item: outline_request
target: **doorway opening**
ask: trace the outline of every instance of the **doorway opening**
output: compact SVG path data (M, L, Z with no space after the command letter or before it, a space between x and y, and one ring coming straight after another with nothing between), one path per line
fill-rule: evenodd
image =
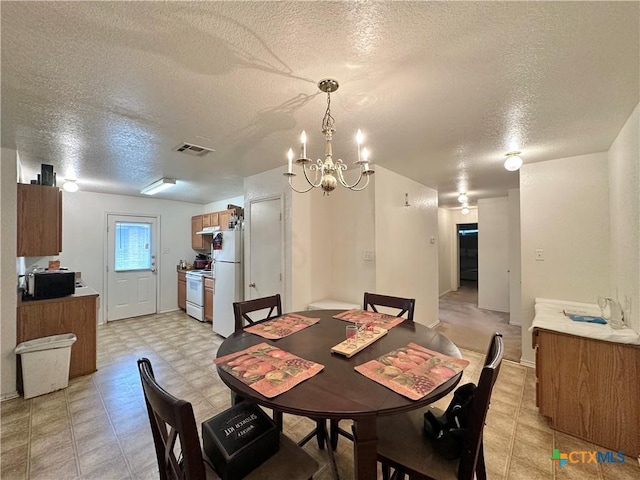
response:
M468 297L469 303L473 303L477 304L478 288L478 223L457 224L458 244L458 254L459 280L458 291L460 295L464 295Z

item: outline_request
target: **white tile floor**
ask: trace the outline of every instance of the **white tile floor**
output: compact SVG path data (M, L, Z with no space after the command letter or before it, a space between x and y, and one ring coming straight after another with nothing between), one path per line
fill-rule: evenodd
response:
M1 406L1 480L28 479L97 479L113 480L158 478L156 460L136 364L138 358L147 357L152 361L158 381L171 393L192 402L197 424L231 405L229 391L219 379L211 360L223 339L212 333L210 325L197 322L181 312L162 314L114 322L98 328L98 372L72 381L67 389L27 400L20 398L3 402ZM485 432L485 449L489 477L493 479L640 479L640 468L634 458L621 465L586 464L565 466L561 470L549 459L554 447L562 451L581 450L599 450L596 446L553 431L538 413L534 403L535 383L533 370L508 361L504 364L494 391ZM351 442L341 438L336 455L341 479L353 478ZM285 432L297 441L315 426L309 419L285 415ZM483 358L481 354L464 350L463 355L472 362L465 372L463 382L476 381ZM327 480L331 478L324 454L313 441L304 446L323 466L314 478ZM438 403L446 407L449 397Z

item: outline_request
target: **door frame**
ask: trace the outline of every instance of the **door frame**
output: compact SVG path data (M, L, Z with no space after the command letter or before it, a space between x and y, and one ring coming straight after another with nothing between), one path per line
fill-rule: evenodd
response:
M263 197L250 198L248 205L245 205L245 221L244 244L245 259L244 282L244 300L248 298L247 293L249 290L248 283L250 283L251 277L251 209L252 204L268 201L279 200L280 211L282 218L280 225L281 234L280 251L282 277L282 291L281 296L282 304L286 306L288 278L286 270L286 252L285 223L284 200L282 193Z
M108 250L109 246L108 237L108 232L109 216L136 217L145 217L155 219L157 227L157 246L156 261L157 265L156 286L156 313L160 312L160 288L161 284L160 280L161 272L161 257L160 252L162 251L161 242L161 216L154 214L146 214L126 213L107 211L103 213L103 256L102 260L103 282L103 299L99 304L104 307L98 323L100 325L108 323L108 316L107 312L108 304Z

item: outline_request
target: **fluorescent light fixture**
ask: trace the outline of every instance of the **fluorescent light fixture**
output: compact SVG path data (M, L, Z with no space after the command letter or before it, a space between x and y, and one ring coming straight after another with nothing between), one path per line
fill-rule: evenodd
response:
M140 194L153 195L171 187L176 185L176 179L170 178L164 178L164 177L143 188L140 190Z
M74 192L78 191L79 187L75 180L67 179L63 185L63 189L67 192L73 193Z

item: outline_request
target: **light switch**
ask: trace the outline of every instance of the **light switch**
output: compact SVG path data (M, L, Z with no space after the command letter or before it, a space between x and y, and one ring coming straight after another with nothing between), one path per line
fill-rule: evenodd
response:
M535 252L535 260L538 261L544 261L544 250L542 249L536 249Z

